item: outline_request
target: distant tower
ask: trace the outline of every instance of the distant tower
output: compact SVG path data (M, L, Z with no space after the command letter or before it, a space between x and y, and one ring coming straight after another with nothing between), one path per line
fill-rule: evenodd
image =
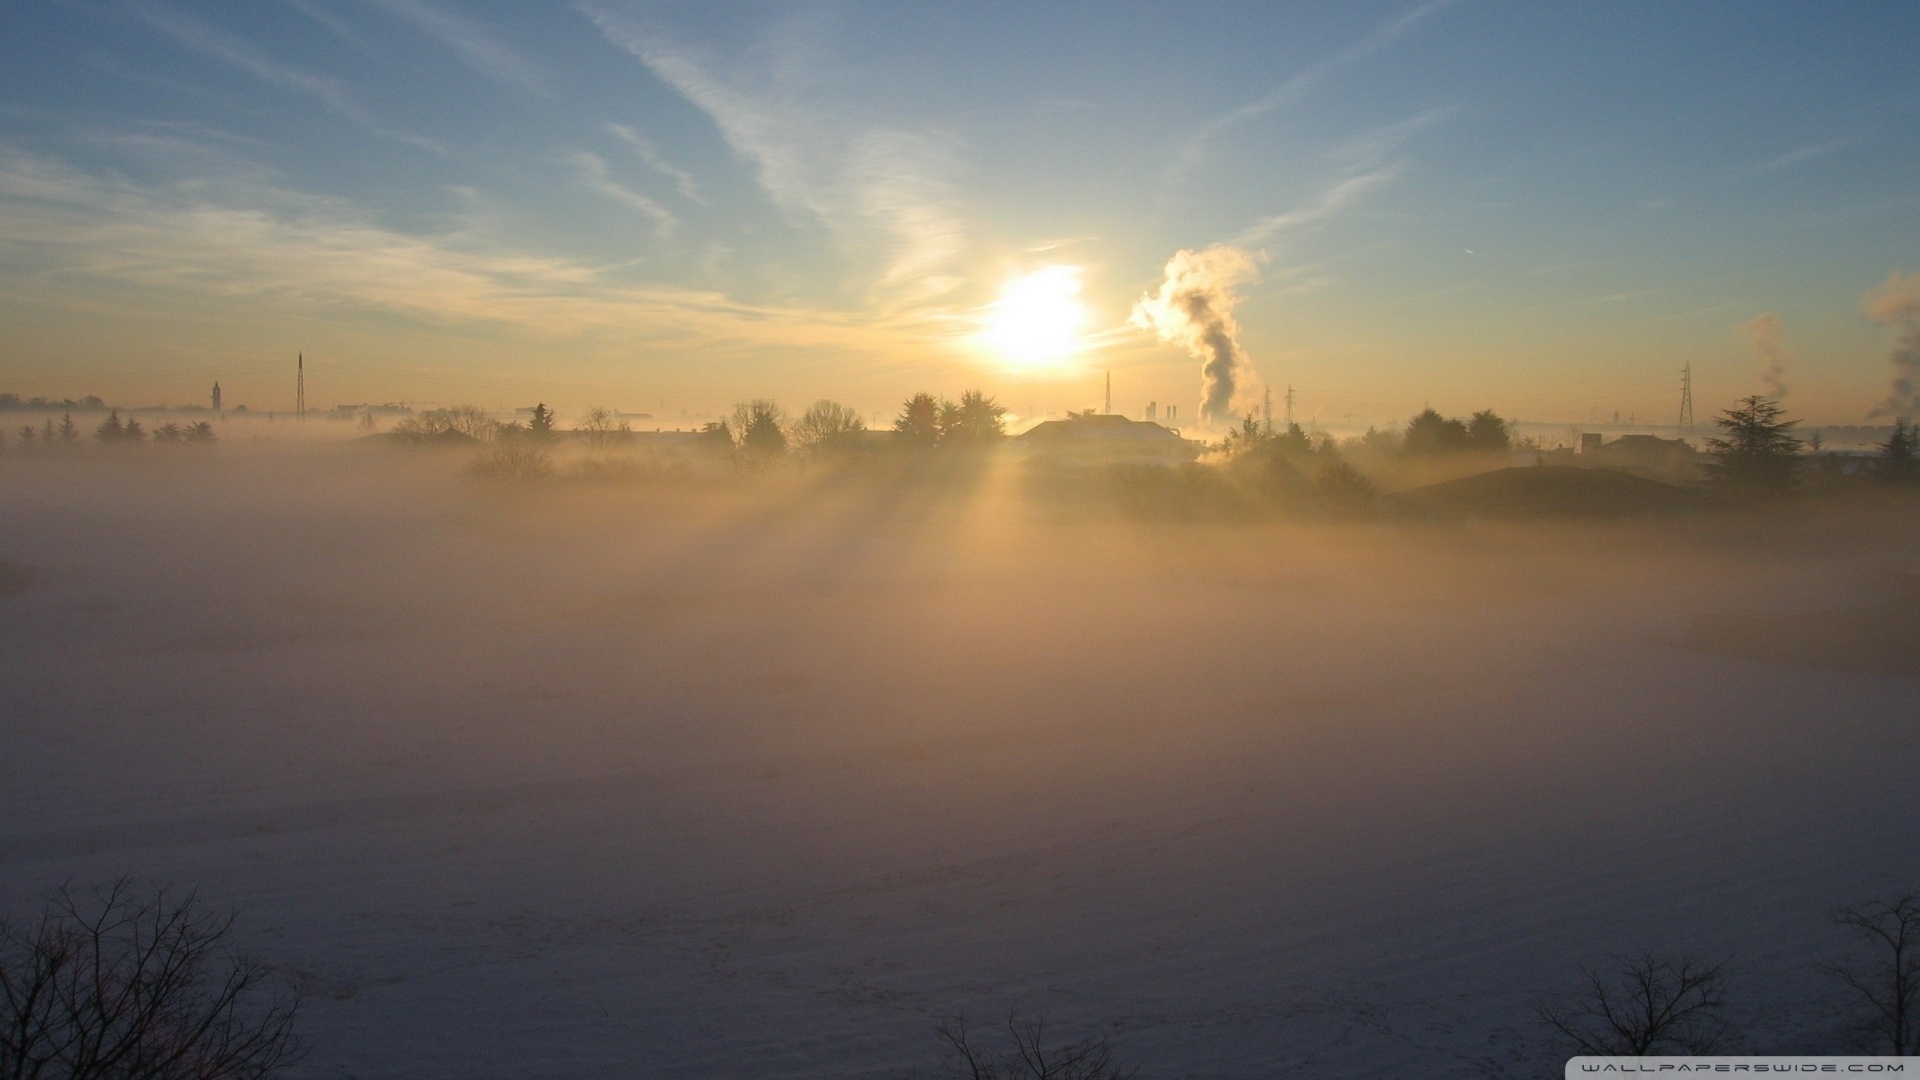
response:
M222 392L220 384L216 381L212 386L211 397L211 409L217 414L222 412Z
M1681 396L1678 426L1683 435L1692 435L1695 426L1690 360L1683 366Z
M1271 391L1270 386L1263 389L1263 408L1262 413L1264 430L1269 433L1273 430Z
M298 355L297 364L296 394L295 413L297 419L303 420L306 412L306 401L304 383L304 358L303 352Z
M1111 374L1108 370L1105 377L1105 394L1103 411L1103 415L1112 415L1111 382Z
M1285 398L1285 421L1290 431L1294 425L1295 421L1294 407L1295 403L1295 395L1293 387L1289 383Z
M1149 402L1145 411L1145 420L1149 422L1153 422L1157 420L1157 402Z
M1171 427L1177 424L1177 404L1169 404L1167 416L1167 426Z

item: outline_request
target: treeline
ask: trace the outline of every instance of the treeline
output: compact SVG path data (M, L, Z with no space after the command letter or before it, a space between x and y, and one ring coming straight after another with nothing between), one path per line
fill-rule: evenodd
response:
M201 421L184 425L168 422L149 432L134 416L122 419L117 410L109 410L109 416L91 431L91 440L108 445L188 443L209 444L217 440L217 436L211 422ZM16 451L31 452L37 449L75 448L82 440L81 429L67 412L58 423L47 417L40 425L27 424L10 433L0 428L0 449L7 449L10 439Z
M22 399L17 393L0 393L0 411L27 410L45 411L56 410L97 412L107 409L107 404L99 397L92 394L77 400L71 398L56 400L39 397Z

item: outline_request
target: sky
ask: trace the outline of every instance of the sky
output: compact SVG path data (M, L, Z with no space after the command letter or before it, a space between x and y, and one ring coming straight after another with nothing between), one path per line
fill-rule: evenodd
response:
M884 423L908 393L984 389L1025 419L1101 404L1110 374L1114 410L1138 416L1149 400L1191 419L1202 394L1202 361L1139 312L1180 254L1230 249L1237 276L1219 284L1245 360L1232 408L1293 389L1297 419L1333 427L1391 423L1427 406L1556 423L1674 423L1685 364L1702 418L1751 393L1781 394L1790 415L1834 425L1912 412L1912 391L1894 391L1920 311L1920 7L1909 3L950 3L540 3L433 0L258 0L246 4L44 1L0 5L0 391L140 403L199 403L217 378L229 405L291 408L294 357L305 355L309 402L607 406L672 420L767 396L794 408L830 396Z

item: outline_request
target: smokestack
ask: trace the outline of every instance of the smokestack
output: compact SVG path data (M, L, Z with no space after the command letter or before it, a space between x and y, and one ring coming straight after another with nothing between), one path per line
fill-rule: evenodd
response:
M1760 315L1741 325L1741 329L1747 334L1753 350L1762 365L1761 377L1767 396L1777 400L1785 396L1790 388L1784 383L1784 373L1792 357L1785 345L1783 321L1776 313L1768 312Z
M1256 275L1256 257L1240 249L1218 244L1201 251L1182 249L1166 263L1163 282L1157 294L1145 296L1135 305L1129 323L1155 332L1162 342L1179 345L1202 362L1200 421L1202 426L1231 424L1246 384L1255 377L1252 367L1237 339L1238 327L1231 313L1238 299L1233 286Z
M1877 323L1900 327L1900 333L1888 358L1893 374L1888 397L1869 412L1870 417L1892 416L1898 418L1911 416L1920 409L1920 273L1904 275L1896 271L1878 288L1868 293L1863 302L1863 311Z

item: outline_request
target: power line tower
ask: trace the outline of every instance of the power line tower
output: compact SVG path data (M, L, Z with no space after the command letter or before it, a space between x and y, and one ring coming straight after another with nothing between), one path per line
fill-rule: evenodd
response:
M306 401L304 383L304 358L303 352L298 355L297 366L296 393L296 418L303 421L306 413Z
M1285 421L1290 431L1294 425L1295 421L1294 405L1295 401L1295 395L1293 387L1289 384L1285 397Z
M1684 435L1692 435L1695 424L1690 359L1683 367L1678 426Z

